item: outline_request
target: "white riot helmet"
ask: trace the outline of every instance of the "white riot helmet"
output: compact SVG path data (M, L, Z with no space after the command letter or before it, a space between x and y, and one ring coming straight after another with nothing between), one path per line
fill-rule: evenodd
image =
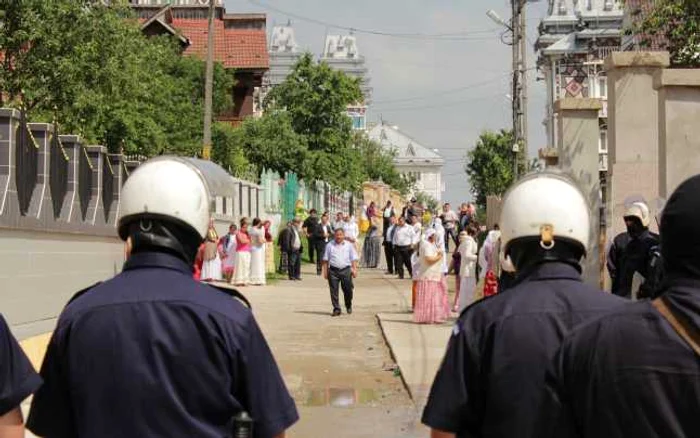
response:
M124 240L128 237L130 225L138 220L147 224L142 226L148 228L147 220L173 222L198 235L201 242L206 237L210 220L210 197L206 182L198 170L184 159L168 156L163 156L149 160L135 169L126 181L122 189L118 225L119 236Z
M637 201L630 204L625 211L624 218L635 217L639 219L643 227L648 227L651 220L651 215L650 210L646 203L642 201Z
M555 247L559 239L580 244L585 254L589 249L591 218L589 205L582 192L574 182L562 174L549 171L527 175L511 187L504 196L500 220L503 250L508 255L510 245L519 238L539 238L539 245L546 250L550 250Z

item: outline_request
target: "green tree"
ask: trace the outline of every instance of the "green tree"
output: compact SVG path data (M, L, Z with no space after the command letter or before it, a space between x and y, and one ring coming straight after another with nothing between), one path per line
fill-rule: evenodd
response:
M398 172L394 164L395 152L387 150L379 143L370 139L364 132L356 132L354 143L359 153L359 157L369 180L380 180L397 190L404 196L413 189L415 185L415 179L410 178Z
M212 136L212 160L226 169L234 176L242 179L251 180L257 179L259 175L258 167L252 164L247 157L244 148L242 132L228 123L222 122L213 123Z
M432 213L436 211L438 207L438 202L435 198L424 192L417 192L415 196L416 200L423 205Z
M168 37L148 38L143 35L126 2L116 1L105 7L100 2L71 0L54 0L49 2L40 0L1 0L0 48L5 54L0 71L0 89L4 90L9 102L15 105L22 104L34 119L50 120L55 116L63 132L81 133L89 142L101 142L114 153L124 146L125 152L149 156L161 153L193 155L200 149L202 125L203 62L197 59L181 57L176 43ZM220 110L231 105L232 76L219 65L216 71L216 107Z
M356 164L357 150L353 144L353 133L350 119L347 115L347 106L362 100L362 96L358 79L351 78L342 72L331 69L325 62L315 63L311 54L307 53L300 59L285 82L273 89L265 99L264 108L268 111L277 111L284 110L288 115L293 131L304 138L308 148L307 163L304 170L304 176L309 180L321 180L328 181L341 188L354 190L358 188L364 176L361 166Z
M502 195L513 182L513 157L512 147L514 140L512 130L502 130L498 132L485 131L481 134L474 148L466 154L467 163L464 168L470 182L472 192L475 197L476 204L481 208L485 208L487 195ZM525 165L520 161L519 166L519 174L525 170Z
M672 65L682 67L700 67L700 2L696 0L655 0L649 13L644 13L640 10L631 10L632 17L636 19L626 33L639 36L641 47L649 47L652 37L661 37L665 40L666 48L670 53Z

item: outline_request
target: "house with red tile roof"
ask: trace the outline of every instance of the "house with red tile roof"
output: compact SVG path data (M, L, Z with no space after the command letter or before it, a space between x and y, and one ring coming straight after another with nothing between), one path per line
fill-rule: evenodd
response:
M260 112L259 95L265 73L269 70L269 57L266 38L266 14L228 13L218 0L215 10L214 60L221 63L225 68L234 70L236 83L232 92L234 105L230 113L218 115L219 120L228 121L235 125L244 119ZM132 0L132 6L142 24L142 31L148 35L170 34L179 39L182 44L184 55L197 56L204 59L207 53L208 27L208 0L180 0L164 6L162 0Z

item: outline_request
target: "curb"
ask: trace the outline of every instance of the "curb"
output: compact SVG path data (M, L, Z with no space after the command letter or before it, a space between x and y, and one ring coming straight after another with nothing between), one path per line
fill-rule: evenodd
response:
M404 374L400 367L392 345L386 333L379 314L374 314L380 328L382 335L388 348L392 359L400 372L400 376L402 383L410 398L414 405L416 405L416 401L410 387L405 379Z

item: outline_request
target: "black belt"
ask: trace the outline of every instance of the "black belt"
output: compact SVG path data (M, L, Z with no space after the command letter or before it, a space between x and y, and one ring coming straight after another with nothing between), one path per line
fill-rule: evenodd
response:
M410 248L411 245L394 245L397 249L401 249Z
M349 267L351 266L342 267L344 268L339 268L331 266L330 269L332 271L343 271L351 268Z

